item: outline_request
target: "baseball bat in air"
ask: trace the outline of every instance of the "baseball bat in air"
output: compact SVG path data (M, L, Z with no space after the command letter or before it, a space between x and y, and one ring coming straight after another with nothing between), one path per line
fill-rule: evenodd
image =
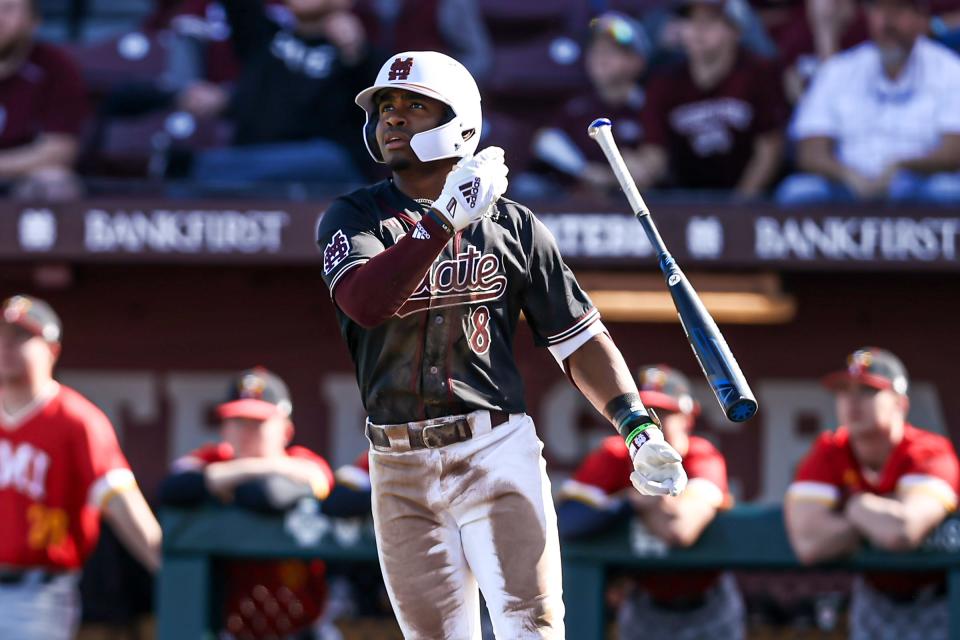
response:
M629 172L613 137L611 120L599 117L589 125L588 134L602 149L633 211L657 254L660 268L664 275L682 326L703 372L714 394L728 419L734 422L744 422L755 415L758 405L745 377L711 315L667 248L633 179Z

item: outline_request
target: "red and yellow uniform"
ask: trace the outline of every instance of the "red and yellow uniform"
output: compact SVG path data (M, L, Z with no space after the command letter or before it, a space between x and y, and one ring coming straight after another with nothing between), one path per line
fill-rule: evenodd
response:
M113 427L104 413L77 392L63 385L53 384L48 391L15 417L0 410L0 521L4 530L0 540L0 565L65 570L79 569L96 544L99 533L99 513L115 493L135 488L135 479L119 446Z

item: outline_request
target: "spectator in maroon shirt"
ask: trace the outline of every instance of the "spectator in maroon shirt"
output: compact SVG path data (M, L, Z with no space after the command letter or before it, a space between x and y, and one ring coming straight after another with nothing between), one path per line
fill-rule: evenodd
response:
M647 67L647 60L651 50L650 42L641 24L619 12L608 12L591 21L591 38L585 54L586 69L593 89L565 103L555 122L536 134L533 144L534 155L554 171L565 186L580 185L605 190L615 187L617 183L600 149L587 135L587 125L598 116L609 117L613 121L619 145L628 164L633 160L642 138L639 114L644 102L644 92L639 82Z
M0 180L13 185L14 193L29 198L46 198L63 199L76 195L79 190L72 168L78 152L78 140L88 113L86 94L79 72L70 59L56 47L34 41L34 33L40 20L35 0L0 0Z
M788 110L778 75L773 67L747 53L739 44L740 28L737 11L730 11L729 0L686 0L679 9L683 20L681 35L687 59L685 66L659 75L648 83L646 104L641 117L645 141L631 170L641 189L652 185L688 189L733 190L738 198L751 198L763 194L776 179L781 163Z

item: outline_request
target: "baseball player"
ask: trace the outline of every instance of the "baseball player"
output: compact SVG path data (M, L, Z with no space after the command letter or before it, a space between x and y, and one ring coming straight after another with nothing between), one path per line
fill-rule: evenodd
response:
M574 383L625 437L634 464L633 485L644 494L678 494L687 484L680 457L665 441L652 415L642 404L630 372L602 324L598 312L563 261L549 231L527 208L501 197L507 186L503 149L489 147L475 154L481 134L480 92L469 72L455 60L436 52L400 53L383 64L374 84L355 98L368 115L362 136L371 155L390 169L393 177L335 200L319 221L318 244L323 253L323 276L334 302L341 331L354 360L361 394L367 412L372 508L382 571L401 629L407 638L477 638L479 614L477 586L484 593L497 637L511 640L564 637L559 545L550 487L533 422L525 412L522 381L511 349L521 310L539 346L546 346Z
M680 496L641 496L632 491L630 477L633 467L629 453L621 437L608 437L588 456L559 492L558 518L561 537L570 538L594 534L636 513L653 534L672 546L686 547L694 543L719 510L730 507L732 499L728 492L726 464L723 455L706 439L690 434L701 408L692 398L686 376L664 365L640 367L638 378L642 403L658 412L666 439L683 457L683 466L689 478L687 490ZM732 577L715 572L687 572L672 575L646 572L635 577L636 588L623 604L618 615L619 637L624 640L691 640L703 638L714 640L738 640L744 637L744 605Z
M225 400L217 408L222 438L221 442L204 446L181 457L173 463L173 472L161 486L161 500L166 504L188 506L212 499L262 511L283 511L302 498L326 499L333 482L333 474L325 459L302 446L288 446L295 430L291 420L292 404L287 386L278 376L262 367L240 372L231 383ZM323 612L326 596L325 564L320 561L290 560L237 560L226 564L225 625L230 637L246 639L290 637L310 628Z
M947 438L919 429L906 421L909 406L907 372L900 360L888 351L868 346L849 355L846 369L827 376L823 382L836 393L837 414L842 426L819 437L800 466L786 496L785 513L787 529L793 549L804 564L830 560L854 552L865 540L875 547L891 551L903 551L918 548L926 536L956 508L960 467L954 447ZM850 629L853 640L934 640L947 638L948 611L944 573L870 573L856 580L851 602Z
M106 517L115 533L141 563L153 571L159 567L161 530L136 483L107 416L77 392L55 381L52 373L61 349L62 322L48 304L35 298L18 294L0 304L0 524L0 637L21 640L52 640L72 638L79 621L78 571L97 543L100 514Z

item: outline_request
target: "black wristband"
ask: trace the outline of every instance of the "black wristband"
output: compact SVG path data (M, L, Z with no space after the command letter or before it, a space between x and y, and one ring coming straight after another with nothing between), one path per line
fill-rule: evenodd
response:
M450 222L439 213L432 207L430 207L425 214L424 217L428 217L432 220L444 230L444 232L451 236L454 234L454 229Z
M626 393L608 402L604 409L604 414L614 425L625 440L639 427L649 423L659 427L659 421L655 413L644 406L637 393Z

